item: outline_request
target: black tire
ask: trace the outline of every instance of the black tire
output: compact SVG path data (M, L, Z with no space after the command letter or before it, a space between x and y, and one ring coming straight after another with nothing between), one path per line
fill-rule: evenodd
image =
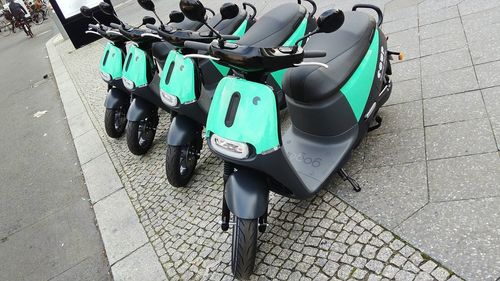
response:
M32 20L34 24L38 25L42 24L44 20L43 16L41 12L35 12L32 16Z
M258 223L257 219L253 219L249 220L240 218L234 216L235 223L233 228L232 247L231 267L234 277L238 279L249 279L253 272L255 264L257 245L257 229Z
M192 177L194 173L197 161L199 150L195 140L194 143L190 143L186 145L182 146L177 146L167 145L165 166L166 170L166 174L168 181L172 186L177 187L181 187L186 186Z
M119 138L124 134L127 123L126 114L126 110L122 107L114 109L106 109L104 119L105 129L108 136L112 138Z
M131 152L136 155L144 155L151 147L153 143L154 137L156 133L156 129L157 123L153 120L143 120L139 121L127 121L126 134L127 144L130 151Z

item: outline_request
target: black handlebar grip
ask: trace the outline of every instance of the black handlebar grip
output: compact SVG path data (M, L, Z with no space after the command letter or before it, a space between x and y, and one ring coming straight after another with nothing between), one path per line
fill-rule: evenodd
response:
M204 51L208 51L210 48L210 44L198 42L192 41L185 41L184 44L185 47L187 48Z
M116 23L110 23L110 26L113 28L117 29L121 29L121 25Z
M324 51L304 51L304 58L309 58L324 57L326 56L326 52Z
M146 24L146 27L154 31L158 31L159 27L155 26L157 25L150 24Z
M239 40L240 38L239 36L231 35L222 35L222 39L227 40Z

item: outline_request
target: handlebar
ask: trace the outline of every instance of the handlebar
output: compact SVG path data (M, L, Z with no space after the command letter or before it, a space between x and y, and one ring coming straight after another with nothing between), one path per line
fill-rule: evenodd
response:
M101 27L99 25L93 24L88 24L88 27L93 29L96 30L100 29Z
M185 41L184 44L185 47L188 48L203 51L209 51L210 47L210 44L198 42L192 41Z
M227 40L239 40L240 38L239 36L231 35L222 35L222 39Z
M324 51L315 50L313 51L304 51L304 58L311 58L324 57L326 56L326 52Z
M114 23L110 23L110 26L113 28L117 29L121 29L123 27L119 24Z
M378 16L378 20L377 24L379 28L382 25L383 21L383 14L379 7L369 4L358 4L353 6L352 11L356 11L359 8L365 8L374 10L377 14Z

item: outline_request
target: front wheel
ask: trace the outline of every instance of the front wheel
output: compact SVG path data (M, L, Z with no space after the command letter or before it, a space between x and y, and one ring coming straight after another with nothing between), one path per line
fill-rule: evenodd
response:
M44 19L44 18L41 12L37 12L32 15L32 21L37 25L39 25L43 23Z
M254 269L257 246L257 229L258 223L257 219L244 219L234 216L234 220L235 222L233 230L232 247L231 267L234 277L238 279L248 279L252 274Z
M127 143L129 149L133 154L138 155L144 155L151 148L156 132L157 123L152 118L148 118L140 121L128 121L126 129L126 133Z
M166 169L166 175L168 180L171 185L175 187L179 187L186 186L192 177L196 166L199 150L195 139L193 142L183 146L177 146L169 145L167 146L165 167ZM201 135L200 140L201 142Z
M104 118L105 130L109 137L114 138L118 138L122 136L125 130L127 123L126 113L127 115L127 109L123 107L112 109L106 109Z

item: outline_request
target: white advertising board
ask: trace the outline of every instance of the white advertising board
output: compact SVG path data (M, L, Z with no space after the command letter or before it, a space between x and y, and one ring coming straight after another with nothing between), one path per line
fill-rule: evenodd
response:
M86 6L90 8L97 7L102 0L57 0L57 4L58 4L61 11L66 19L67 19L75 15L80 13L80 7L85 5Z

